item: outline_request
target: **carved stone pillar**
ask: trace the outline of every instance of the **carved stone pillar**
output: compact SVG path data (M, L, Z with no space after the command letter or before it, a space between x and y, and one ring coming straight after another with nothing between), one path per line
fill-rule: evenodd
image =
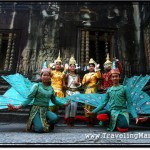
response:
M81 34L81 53L80 54L81 58L80 56L81 66L81 70L84 66L84 56L85 42L85 31L82 31Z
M99 58L99 50L100 52L98 43L99 37L98 32L95 32L95 39L96 37L95 44L95 48L96 60L97 64L98 63L100 59Z
M86 31L86 42L85 55L86 65L90 64L89 63L89 31Z
M12 37L12 33L9 33L8 44L6 53L6 57L5 61L4 70L7 71L9 66L10 55L11 51L11 47Z
M12 45L10 53L10 58L8 70L9 72L10 70L11 72L12 68L14 57L15 48L15 44L16 34L13 34L12 41Z

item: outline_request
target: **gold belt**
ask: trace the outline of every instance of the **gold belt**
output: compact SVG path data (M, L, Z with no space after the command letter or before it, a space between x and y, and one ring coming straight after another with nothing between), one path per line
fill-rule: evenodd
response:
M78 91L78 88L68 88L68 90L73 92Z
M56 91L62 91L62 89L60 88L54 88L54 91L58 90Z
M86 86L86 88L95 88L97 86L95 85L91 86Z

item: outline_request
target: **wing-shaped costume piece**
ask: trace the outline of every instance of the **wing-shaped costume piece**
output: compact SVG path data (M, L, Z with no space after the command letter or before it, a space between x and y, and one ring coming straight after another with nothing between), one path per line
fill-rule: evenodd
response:
M131 93L131 97L134 105L138 114L150 114L150 96L142 90L147 83L150 79L150 76L148 75L147 74L144 78L141 74L140 76L134 76L130 78L125 77L123 84L123 85L127 86L130 93ZM71 97L65 97L68 99L72 99L70 100L77 101L83 103L84 103L97 107L105 98L105 94L99 94L93 93L95 94L78 94L70 96ZM108 103L105 108L105 109L109 109L109 103Z
M20 74L17 73L17 74L5 76L2 76L2 78L8 82L14 89L15 90L22 96L25 98L27 98L28 94L29 95L31 87L32 87L34 83L32 82L27 78L26 78ZM12 94L11 92L10 95Z
M131 99L132 97L133 104L136 108L137 113L140 114L150 114L150 96L146 93L143 91L142 90L147 83L150 79L150 76L148 75L144 76L146 77L140 76L136 76L129 78L125 77L124 84L125 85L127 86L131 94Z
M9 103L14 105L17 106L21 104L21 102L25 101L27 99L25 98L20 94L12 87L10 89L5 92L5 94L0 96L0 109L4 109L7 108L7 104L9 104Z
M27 96L29 95L31 87L33 86L34 82L32 82L27 78L26 78L22 75L17 73L17 74L10 75L6 76L2 76L2 78L8 82L12 87L8 90L2 95L0 97L0 109L4 109L7 108L7 104L14 104L12 105L18 106L23 102L27 100ZM66 102L66 101L61 99L58 97L56 97L57 100L65 104ZM49 106L53 106L54 105L50 100L49 105ZM33 101L32 102L28 105L32 105Z
M134 76L130 78L126 77L125 78L123 84L124 86L125 84L128 88L128 89L130 92L131 93L134 91L139 90L137 91L141 91L148 81L149 81L150 77L149 75L146 75L144 78L141 74L140 76Z
M29 80L20 74L16 73L18 74L16 74L6 76L2 76L2 78L8 82L12 87L8 90L2 95L0 97L0 109L2 109L7 108L7 104L12 104L16 106L20 105L23 101L25 101L27 97L30 92L30 90L32 86L35 83L33 83Z
M73 94L75 95L65 97L64 99L69 100L75 101L78 102L83 103L96 107L105 99L105 94L99 94L93 93L95 94Z

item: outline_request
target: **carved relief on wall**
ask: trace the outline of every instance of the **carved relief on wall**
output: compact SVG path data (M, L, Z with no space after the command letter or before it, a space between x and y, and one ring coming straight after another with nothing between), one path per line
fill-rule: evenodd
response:
M46 47L41 48L39 51L39 53L37 57L36 70L36 71L40 71L41 67L42 69L43 64L45 61L46 60L48 64L54 62L54 60L56 57L55 56L55 52L54 45L52 43L48 43Z
M53 60L56 59L59 49L59 38L57 38L59 33L59 29L57 26L57 21L55 17L54 19L54 15L45 16L46 10L44 10L45 13L43 14L42 12L42 16L43 15L41 20L39 20L39 25L37 31L39 33L35 34L34 33L33 34L34 30L32 26L34 26L33 21L34 23L34 19L33 16L31 21L30 19L30 31L31 33L29 35L27 45L23 51L22 52L22 58L20 59L19 72L23 72L22 73L27 75L28 74L40 73L40 71L46 59L47 63L51 63L55 61ZM33 42L35 46L32 45Z
M40 48L39 50L33 49L29 48L31 47L26 47L23 51L21 56L19 68L19 72L20 72L26 75L29 74L31 74L37 72L39 73L45 60L47 60L48 63L53 62L56 57L56 52L55 47L53 43L48 43L48 40L45 45L44 43L43 43Z

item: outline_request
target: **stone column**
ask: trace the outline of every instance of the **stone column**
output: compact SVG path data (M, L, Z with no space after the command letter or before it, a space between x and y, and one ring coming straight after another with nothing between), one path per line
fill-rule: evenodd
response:
M81 65L81 69L83 69L84 65L84 55L85 51L84 53L85 45L85 31L81 31L81 46L80 57L81 55L80 59Z
M12 34L13 33L9 33L8 42L7 51L6 52L6 56L4 68L5 71L8 71L9 63L11 50Z
M89 31L86 31L86 41L85 54L85 58L86 66L88 66L89 62Z

